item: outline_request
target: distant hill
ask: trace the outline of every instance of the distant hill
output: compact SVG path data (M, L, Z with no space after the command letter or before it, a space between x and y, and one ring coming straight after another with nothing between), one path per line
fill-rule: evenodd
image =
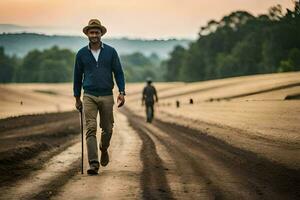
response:
M11 24L0 24L0 33L4 33L4 32L8 33L15 32L23 32L28 30L28 27L24 26L17 25Z
M14 54L20 57L24 56L28 52L34 49L38 49L42 50L56 45L61 48L67 48L75 52L83 46L87 45L88 41L87 38L79 36L66 36L52 35L54 36L32 33L2 33L0 36L0 46L4 46L6 54L12 55ZM140 52L148 56L153 53L155 53L161 58L167 58L169 53L176 45L180 45L186 48L191 41L191 40L182 39L182 40L173 39L165 40L145 40L137 39L119 38L121 39L113 38L107 38L103 37L103 42L111 45L116 48L119 54L130 54L134 52ZM9 30L7 28L15 29L21 27L9 25L5 25L7 26L5 30ZM0 30L2 30L0 25ZM4 29L4 25L2 28Z

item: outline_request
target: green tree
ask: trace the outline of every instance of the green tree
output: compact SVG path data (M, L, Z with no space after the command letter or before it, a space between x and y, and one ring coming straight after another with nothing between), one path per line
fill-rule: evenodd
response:
M17 74L17 80L20 82L68 82L72 80L72 72L74 64L74 60L75 54L67 49L59 49L56 45L51 48L43 51L35 50L31 51L25 56Z
M235 76L247 75L261 73L271 73L281 71L300 71L299 67L300 31L300 2L296 0L294 10L288 10L284 13L281 6L277 5L270 8L267 14L260 15L256 17L245 11L235 11L224 17L219 21L212 20L208 22L206 26L201 27L198 39L190 44L188 48L183 53L179 53L178 49L174 49L169 58L163 63L167 66L166 75L167 80L196 81Z
M300 50L296 48L292 48L294 49L291 49L286 60L282 60L279 67L278 72L296 71L300 71Z
M168 81L175 81L179 79L179 70L182 66L182 61L184 60L185 50L182 46L176 46L172 52L170 54L170 59L165 62L167 63L163 63L166 65L166 69L165 80Z
M146 56L139 52L135 52L135 53L127 55L123 55L122 54L121 59L124 69L125 77L128 82L143 82L147 79L145 78L151 76L154 80L162 80L162 68L160 65L161 60L160 59L157 54L151 54L150 56Z
M15 58L12 58L6 55L3 47L0 47L0 83L7 83L12 81L13 80L15 64L16 64Z
M23 62L17 74L19 75L17 75L19 82L37 82L39 81L40 67L43 59L42 52L38 50L32 50L34 51L30 51L23 59Z
M44 59L40 67L39 82L46 82L50 83L57 82L65 82L70 81L71 74L72 72L70 68L66 67L67 66L67 62L63 60L58 60L46 59L45 61Z

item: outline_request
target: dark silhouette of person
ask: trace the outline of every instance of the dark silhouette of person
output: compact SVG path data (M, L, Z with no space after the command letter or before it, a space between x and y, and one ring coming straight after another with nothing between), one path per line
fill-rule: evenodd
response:
M151 78L147 78L147 84L144 88L143 90L142 101L142 105L145 105L146 110L146 114L147 122L150 123L152 122L154 115L154 103L157 102L158 102L158 98L156 89L155 88L152 84L152 80Z

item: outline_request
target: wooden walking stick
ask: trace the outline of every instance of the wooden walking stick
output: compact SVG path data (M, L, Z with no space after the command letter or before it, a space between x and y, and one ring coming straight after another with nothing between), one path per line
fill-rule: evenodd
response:
M83 135L83 120L82 113L82 109L80 109L80 119L81 133L81 154L82 152L81 157L81 174L83 174L83 164L84 154Z

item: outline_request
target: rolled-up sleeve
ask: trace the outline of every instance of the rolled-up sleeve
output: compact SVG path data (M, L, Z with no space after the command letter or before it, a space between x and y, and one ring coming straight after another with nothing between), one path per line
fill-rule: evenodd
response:
M112 65L113 65L112 67L114 75L119 91L120 92L125 92L125 81L124 74L117 51L114 48L113 56L113 60Z
M80 97L81 95L82 82L83 72L83 67L80 58L79 53L76 54L74 69L73 86L73 92L75 97Z

